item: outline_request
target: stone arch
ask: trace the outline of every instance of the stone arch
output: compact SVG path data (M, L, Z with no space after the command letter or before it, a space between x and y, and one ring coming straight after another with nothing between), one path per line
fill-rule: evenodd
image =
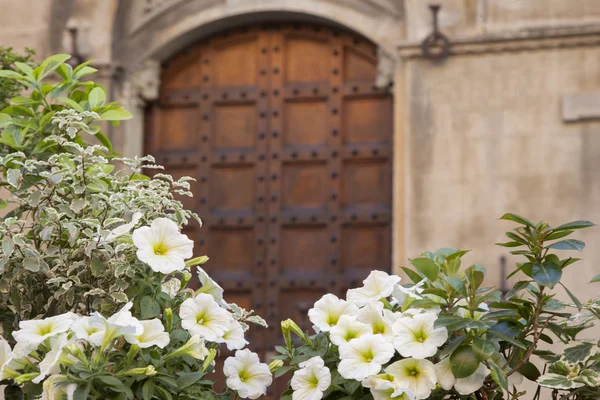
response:
M127 156L139 155L142 150L144 105L149 101L155 100L158 95L160 63L203 37L237 26L276 21L299 21L339 27L356 33L377 45L379 53L378 74L376 84L381 87L391 86L394 77L396 45L403 35L403 0L200 0L120 0L115 16L113 31L112 63L123 70L115 81L115 97L121 99L133 112L136 118L123 126L128 131L123 143L115 143ZM115 139L125 136L116 134Z
M116 62L125 67L137 65L148 59L164 60L200 38L230 27L276 20L313 22L328 25L337 25L358 33L376 44L385 54L392 55L396 44L403 37L403 11L402 0L256 0L250 1L226 0L121 0L115 21L113 54Z

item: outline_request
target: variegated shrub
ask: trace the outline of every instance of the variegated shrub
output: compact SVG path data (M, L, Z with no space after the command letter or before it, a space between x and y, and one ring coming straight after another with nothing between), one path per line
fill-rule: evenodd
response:
M184 208L174 195L191 196L188 177L177 180L161 172L151 156L129 160L113 153L110 142L99 127L105 120L115 124L132 116L118 104L106 102L105 89L91 81L80 80L96 71L85 63L73 69L66 62L68 55L55 55L36 68L17 62L15 70L0 70L0 78L12 79L28 88L29 95L16 97L0 113L0 169L4 215L0 220L0 314L3 337L0 341L0 392L8 398L31 399L203 399L241 397L255 398L265 393L272 380L270 368L246 348L245 334L249 323L264 325L262 318L223 300L223 290L199 267L209 259L205 256L193 258L193 242L179 231L188 223L202 224L198 216ZM216 369L224 369L228 384L223 393L217 393L207 375ZM222 344L237 353L222 365L214 365ZM249 369L263 371L252 386L242 378ZM197 291L188 287L190 281L199 279ZM145 170L155 172L152 177L144 175Z

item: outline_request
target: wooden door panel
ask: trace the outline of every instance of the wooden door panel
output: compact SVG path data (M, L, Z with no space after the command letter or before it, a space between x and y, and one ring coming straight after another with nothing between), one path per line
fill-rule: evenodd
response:
M238 149L243 148L252 149L256 144L256 138L257 112L255 104L216 104L214 111L214 136L213 148L217 150Z
M288 34L284 37L283 44L285 53L285 57L283 61L284 74L286 82L312 82L327 81L329 77L329 48L327 38L319 37L312 37L305 35L300 35Z
M159 150L167 151L176 150L184 150L197 147L199 140L196 130L197 122L197 112L195 107L183 106L164 107L161 112L160 123L160 129L161 135L159 136L156 144Z
M391 139L392 125L392 114L391 105L386 98L371 97L361 98L347 99L344 104L344 143L350 144L359 143L387 142Z
M342 208L363 207L385 208L389 205L391 196L391 188L389 184L391 180L388 162L382 160L358 160L344 163L342 182L342 193L341 204Z
M215 46L215 55L213 64L215 76L215 84L218 86L251 86L256 85L258 66L258 60L259 54L257 37L253 35L249 38L242 38L228 42L226 38L224 44Z
M323 162L299 162L297 163L287 163L283 165L282 172L282 210L289 212L298 209L325 209L327 206L329 182L327 174L327 165Z
M283 117L284 121L283 141L285 147L323 145L327 143L328 134L328 116L327 103L323 98L311 101L286 101L284 105Z
M344 79L347 81L357 80L374 82L376 77L376 66L373 61L373 57L363 54L355 49L350 47L345 47L344 52Z
M284 226L281 230L281 237L280 274L289 279L294 279L298 277L320 275L324 269L328 268L328 256L327 247L322 244L328 242L328 233L325 226Z
M224 275L228 276L232 275L249 276L253 274L254 269L252 264L255 257L254 245L255 241L255 235L252 228L238 229L225 229L213 228L210 233L208 246L211 250L210 255L211 262L206 268L214 270L217 275Z
M241 215L244 214L249 214L255 211L255 205L256 189L255 185L256 177L255 168L251 165L238 165L230 167L222 166L214 167L211 172L212 176L210 182L210 209L211 213L219 214L230 212L236 212Z
M251 349L265 356L274 344L281 342L279 321L291 317L305 329L312 328L306 313L317 299L328 291L344 297L347 287L358 285L372 269L391 269L392 100L388 93L373 86L376 73L375 46L351 34L330 28L295 24L241 28L207 39L183 52L164 65L160 99L146 120L151 135L146 142L146 149L175 176L189 175L198 179L193 185L194 199L183 199L185 206L198 212L205 226L185 228L185 232L195 240L197 255L208 254L210 259L205 268L225 289L226 299L263 316L271 326L266 330L258 328L250 330ZM272 391L279 394L283 388L277 385Z

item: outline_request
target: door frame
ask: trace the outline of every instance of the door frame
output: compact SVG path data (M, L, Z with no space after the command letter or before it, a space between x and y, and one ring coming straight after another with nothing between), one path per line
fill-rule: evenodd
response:
M409 148L408 138L405 132L409 131L409 113L405 112L406 107L405 100L408 96L408 88L405 84L410 78L406 76L409 71L401 60L395 56L395 51L390 52L389 41L374 40L374 35L365 36L357 32L356 22L345 25L318 15L310 15L308 9L306 14L299 15L297 11L287 12L282 11L244 14L242 20L244 25L259 23L273 18L287 22L307 21L328 26L342 26L344 30L354 32L360 38L371 42L378 46L378 56L379 60L377 80L381 80L388 85L393 98L393 147L392 176L392 221L391 248L392 272L399 275L404 275L399 265L405 264L408 243L408 220L407 215L409 208L406 183L410 172L410 167L404 152ZM161 44L160 49L125 69L118 92L123 100L124 106L131 110L134 116L133 121L125 121L112 136L124 138L116 141L125 156L141 156L144 149L146 105L157 99L160 85L160 69L161 59L169 58L173 51L166 52L165 47L181 48L181 43L192 43L206 37L208 32L214 33L214 28L200 35L194 30L188 27L189 31L179 33L179 45L174 45L173 41ZM228 18L215 21L206 21L205 25L210 26L217 23L230 27L235 20L240 21L240 15ZM188 38L194 37L193 42Z

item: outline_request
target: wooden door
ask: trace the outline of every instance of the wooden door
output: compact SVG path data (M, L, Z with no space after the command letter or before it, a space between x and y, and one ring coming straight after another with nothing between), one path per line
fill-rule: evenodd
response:
M148 140L145 149L174 176L188 175L196 178L193 199L183 199L186 206L196 211L204 221L202 229L190 228L187 233L195 239L196 253L211 256L206 269L225 289L227 300L255 311L269 321L269 330L253 329L250 338L253 350L261 352L271 349L280 339L279 321L291 317L307 330L311 327L306 312L320 296L329 291L343 297L347 288L358 285L372 269L389 270L391 266L392 98L386 91L375 88L376 60L374 45L350 33L326 27L290 24L275 26L257 26L231 31L203 41L178 55L164 65L160 98L148 115Z

